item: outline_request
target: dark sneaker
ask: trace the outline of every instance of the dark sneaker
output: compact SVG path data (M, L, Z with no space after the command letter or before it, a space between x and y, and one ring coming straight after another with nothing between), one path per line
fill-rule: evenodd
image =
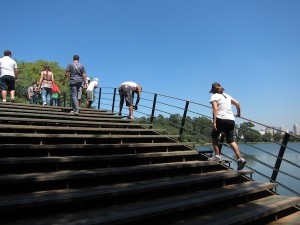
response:
M238 165L237 170L242 170L244 167L246 163L246 160L242 158L238 159L237 163Z

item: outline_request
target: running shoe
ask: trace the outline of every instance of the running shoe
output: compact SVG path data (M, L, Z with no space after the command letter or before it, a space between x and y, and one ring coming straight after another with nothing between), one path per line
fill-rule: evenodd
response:
M208 157L208 161L222 161L221 156L215 155L209 158Z
M237 165L237 170L242 170L244 167L246 163L246 160L242 158L241 158L239 159L238 159L237 163L238 167Z

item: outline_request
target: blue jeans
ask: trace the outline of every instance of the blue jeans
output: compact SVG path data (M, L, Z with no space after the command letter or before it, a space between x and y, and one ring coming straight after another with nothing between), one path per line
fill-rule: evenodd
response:
M70 85L71 101L72 107L74 112L79 112L78 100L78 96L82 96L81 95L82 88L81 90L82 83L80 82L81 83L72 84Z
M52 105L54 106L58 106L58 99L57 98L53 98L52 101Z
M42 90L42 98L43 104L46 103L48 105L50 105L51 93L51 88L49 88L43 87Z

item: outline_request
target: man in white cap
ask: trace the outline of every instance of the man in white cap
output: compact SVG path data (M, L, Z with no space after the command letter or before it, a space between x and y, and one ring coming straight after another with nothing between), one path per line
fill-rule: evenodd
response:
M94 89L98 87L98 78L94 78L94 80L89 83L86 91L86 108L90 108L94 100Z

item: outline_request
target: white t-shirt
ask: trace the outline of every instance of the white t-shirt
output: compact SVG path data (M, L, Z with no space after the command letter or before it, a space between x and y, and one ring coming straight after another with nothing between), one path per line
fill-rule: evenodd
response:
M3 56L5 57L0 58L0 70L1 68L0 76L9 75L15 77L14 69L17 69L17 63L12 59L8 56Z
M216 101L217 102L218 110L217 118L223 119L234 120L236 120L235 119L231 106L231 101L232 97L229 95L225 93L222 94L216 93L212 95L210 99L210 103L213 103L211 102ZM225 94L226 98L224 96Z
M127 81L128 82L124 82L119 86L122 87L120 86L125 86L129 87L131 91L136 91L137 84L135 82Z
M92 91L94 90L96 84L96 88L98 85L98 81L92 80L94 81L91 81L87 88L87 90Z

